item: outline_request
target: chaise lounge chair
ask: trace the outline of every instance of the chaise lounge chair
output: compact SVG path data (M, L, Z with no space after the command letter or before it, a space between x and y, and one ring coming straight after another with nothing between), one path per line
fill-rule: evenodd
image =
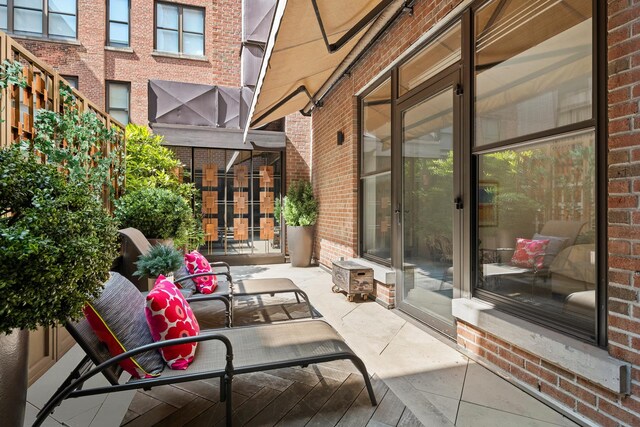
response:
M232 426L232 380L235 375L294 366L302 366L342 359L350 360L363 376L372 406L377 403L365 365L330 325L324 321L312 319L255 326L201 331L200 336L175 339L141 346L114 357L108 354L85 319L78 322L70 322L65 326L86 354L84 358L40 411L34 425L39 427L64 399L136 389L148 389L158 386L220 377L220 401L226 404L226 426ZM162 347L198 341L195 361L185 370L175 370L165 369L158 377L130 380L123 383L119 381L121 372L117 363L132 356L151 351L156 351ZM133 284L118 274L112 274L99 298L109 298L107 294L122 293L122 289L136 288ZM85 381L99 374L103 374L109 382L109 386L82 389ZM119 313L124 318L133 317L133 313ZM112 309L123 311L119 306Z
M233 297L241 297L263 295L271 295L287 293L293 293L300 304L300 296L304 300L309 310L311 318L316 317L309 301L307 294L288 278L276 278L248 279L233 282L229 265L224 262L211 262L213 273L199 273L191 275L187 275L180 271L175 272L175 283L181 284L186 281L195 277L206 276L213 274L227 277L227 281L219 281L215 291L212 295L226 297L229 302L230 311L228 321L232 323ZM136 270L135 263L140 255L147 253L150 249L151 245L145 236L138 230L134 228L126 228L119 231L122 238L122 258L118 270L122 275L134 283L142 291L146 291L147 287L146 280L141 281L132 274ZM195 301L199 295L193 295ZM195 308L196 316L200 313ZM184 295L190 297L192 295Z

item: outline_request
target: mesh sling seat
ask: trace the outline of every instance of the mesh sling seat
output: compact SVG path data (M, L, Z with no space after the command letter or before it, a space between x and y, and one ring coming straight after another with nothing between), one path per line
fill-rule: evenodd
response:
M287 293L293 293L300 304L300 297L304 300L312 318L315 316L307 294L288 278L277 278L247 279L233 282L229 264L222 262L211 262L211 266L214 271L210 273L200 273L189 275L181 275L179 271L175 273L175 283L180 284L196 277L214 275L227 277L226 281L218 281L218 285L212 295L226 297L230 303L231 311L233 307L231 299L235 297L241 297L263 295L271 295ZM135 263L140 255L147 253L150 249L151 245L143 233L134 228L128 228L118 230L123 240L122 245L123 250L122 259L119 271L122 275L134 283L140 290L146 290L146 280L140 284L139 279L132 275L135 270ZM229 312L228 322L232 322L232 312ZM193 308L197 317L200 318L197 308ZM193 295L194 300L201 295Z
M234 375L295 366L302 366L342 359L350 360L363 376L372 406L377 403L365 365L330 325L322 320L313 319L262 325L201 331L199 336L182 338L143 345L114 357L109 356L85 318L77 322L68 322L66 326L72 336L87 354L40 411L34 425L39 427L64 399L137 389L149 389L162 385L216 378L220 379L220 401L225 403L227 427L232 425L232 382ZM125 359L167 346L198 341L194 362L185 370L172 370L165 368L158 377L137 379L133 378L125 382L120 381L121 371L117 363ZM85 381L99 374L103 374L110 385L101 387L83 388ZM101 298L116 281L127 280L118 275L112 275L105 285ZM114 306L113 310L126 319L135 316L122 306ZM136 287L128 281L125 286ZM128 337L118 337L124 342Z

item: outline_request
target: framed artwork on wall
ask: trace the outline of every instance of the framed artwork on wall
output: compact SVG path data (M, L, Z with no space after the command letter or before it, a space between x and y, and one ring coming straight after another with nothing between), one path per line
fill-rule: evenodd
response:
M497 198L499 186L498 187L498 182L488 181L483 181L479 183L478 192L478 223L480 227L494 227L498 226L498 215Z

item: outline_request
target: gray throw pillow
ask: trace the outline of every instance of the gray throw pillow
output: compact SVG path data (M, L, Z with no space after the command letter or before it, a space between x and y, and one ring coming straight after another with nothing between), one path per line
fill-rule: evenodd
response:
M141 346L154 343L147 322L145 314L146 302L144 297L136 287L129 280L117 273L112 272L110 278L106 283L100 296L94 300L87 303L84 309L85 317L100 341L107 345L110 354L114 356ZM165 365L159 351L155 350L145 352L120 362L120 366L136 378L141 378L159 375Z
M196 283L191 279L187 279L175 284L182 290L186 290L191 292L190 296L197 292ZM185 265L184 265L174 272L174 279L177 280L183 277L190 275ZM184 291L183 294L184 296Z
M543 261L543 268L549 268L553 260L558 254L561 250L565 248L570 238L565 237L547 236L536 233L533 236L533 240L549 240L548 244L545 251L545 255Z

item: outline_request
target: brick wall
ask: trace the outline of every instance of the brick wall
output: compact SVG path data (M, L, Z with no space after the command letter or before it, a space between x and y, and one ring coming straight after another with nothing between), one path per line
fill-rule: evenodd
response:
M299 180L309 180L311 167L311 117L306 117L299 113L295 113L286 117L285 122L286 142L286 166L287 170L286 183L287 188L292 181Z

